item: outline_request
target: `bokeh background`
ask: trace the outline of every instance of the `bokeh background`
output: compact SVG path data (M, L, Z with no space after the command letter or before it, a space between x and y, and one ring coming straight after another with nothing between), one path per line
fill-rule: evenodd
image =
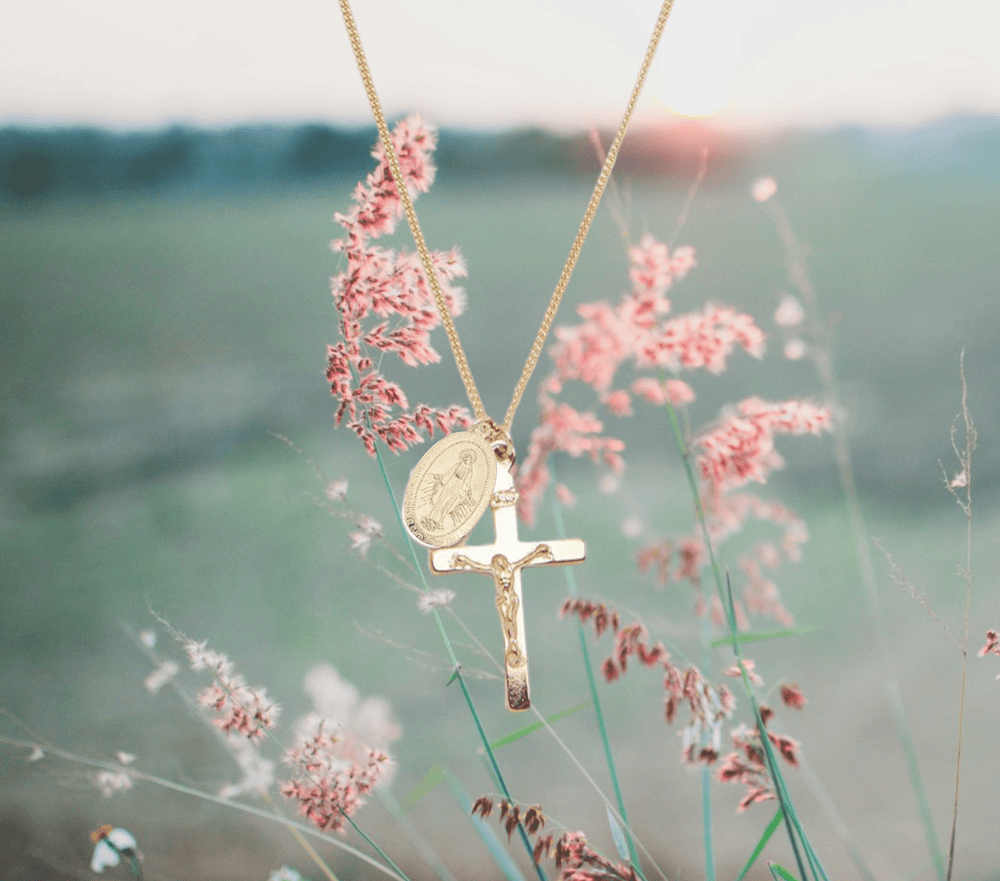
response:
M315 464L331 479L350 478L349 502L392 529L393 515L376 467L333 416L323 375L324 348L338 333L327 284L339 261L327 248L355 183L369 168L374 135L336 5L39 3L9 9L0 42L0 578L3 733L106 760L130 751L138 769L213 791L238 776L230 760L175 696L142 688L150 663L126 633L157 627L149 609L224 652L286 707L287 727L311 706L302 679L319 662L331 664L365 696L386 697L402 727L392 791L403 804L432 767L446 767L459 794L441 783L408 813L461 879L501 877L461 810L461 798L494 791L432 625L406 593L350 551L352 524L325 511ZM1000 322L996 237L1000 219L1000 70L992 54L1000 13L979 3L874 2L836 7L778 0L747 8L724 0L678 0L617 176L569 288L561 321L580 303L617 298L628 287L625 242L646 233L696 247L699 266L672 293L678 312L712 299L748 310L773 337L763 362L738 357L724 377L695 376L698 425L741 396L820 396L809 362L787 362L771 314L789 288L780 237L749 189L759 175L774 175L829 323L869 538L879 537L948 627L961 639L965 524L941 477L955 468L949 432L960 405L962 350L979 440L974 467L972 648L1000 621L997 482L1000 405L994 387ZM357 3L356 15L388 114L418 111L441 127L438 182L417 208L432 246L459 245L469 264L468 307L458 326L488 408L503 410L588 198L597 166L587 133L614 129L657 10L638 0L615 5L545 3ZM811 702L785 725L803 744L809 772L792 778L793 791L832 877L860 877L825 806L834 803L876 878L932 876L891 715L829 438L783 442L788 466L764 492L798 509L812 532L803 562L781 573L786 604L811 634L762 644L754 656L768 684L797 679ZM5 880L89 877L89 831L104 822L127 826L140 839L150 878L263 878L285 862L318 877L293 840L275 825L145 784L106 800L83 767L4 746L0 754L0 876ZM603 496L590 466L559 461L560 475L579 497L566 528L588 539L591 560L577 574L580 592L631 611L692 657L701 651L687 590L660 590L633 565L641 541L690 530L690 502L663 417L647 412L612 426L627 441L629 468L617 495ZM603 691L634 824L670 878L702 877L700 778L680 765L675 733L661 722L659 682L637 675ZM893 580L876 550L887 638L938 834L945 839L951 813L961 656L939 624ZM956 877L996 879L1000 855L993 833L1000 707L992 660L970 659ZM517 795L614 852L602 805L550 741L537 733L499 751ZM549 713L587 700L574 632L555 618L564 591L560 574L541 573L527 586L534 698ZM714 808L719 875L735 875L772 813L764 807L733 819L736 794L717 789ZM499 683L460 634L460 651L491 738L522 725L502 708ZM442 336L442 364L394 373L412 398L441 406L464 398ZM456 588L455 612L492 648L499 637L490 590L475 582ZM382 803L360 816L419 878L432 877ZM558 723L560 733L605 786L593 716L583 711ZM358 860L324 849L341 878L370 877ZM523 451L536 415L529 391L514 439ZM388 459L397 494L419 453ZM708 171L678 229L704 151Z

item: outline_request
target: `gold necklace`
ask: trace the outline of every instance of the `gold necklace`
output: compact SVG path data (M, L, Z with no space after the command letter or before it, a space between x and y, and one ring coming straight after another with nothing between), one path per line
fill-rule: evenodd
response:
M514 711L530 707L528 672L520 573L523 568L544 565L567 565L584 561L586 549L580 538L525 543L518 538L516 508L518 498L513 479L514 450L510 435L512 420L538 360L610 176L674 0L664 0L621 123L608 152L580 226L501 424L491 419L484 408L441 288L403 177L348 0L339 0L345 25L386 156L427 279L476 420L471 429L450 434L430 447L413 471L404 494L403 519L408 532L419 543L430 549L429 562L432 573L474 572L492 578L503 632L507 707ZM489 507L493 512L496 540L490 545L466 546L462 544Z

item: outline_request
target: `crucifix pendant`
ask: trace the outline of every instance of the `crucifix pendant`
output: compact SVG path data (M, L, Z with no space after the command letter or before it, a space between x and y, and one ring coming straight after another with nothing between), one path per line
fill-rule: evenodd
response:
M507 707L513 711L526 710L530 705L529 684L520 570L531 567L580 563L585 559L585 543L580 539L566 539L541 542L524 542L518 538L516 508L518 494L514 487L509 460L497 463L495 488L489 502L493 513L496 538L492 544L475 546L458 546L435 549L429 555L431 572L440 575L458 572L470 572L491 577L494 583L504 642L504 657Z

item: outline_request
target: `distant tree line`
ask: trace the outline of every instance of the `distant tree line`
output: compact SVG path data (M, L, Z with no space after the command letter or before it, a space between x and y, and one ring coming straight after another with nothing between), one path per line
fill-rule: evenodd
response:
M116 132L99 128L0 128L0 202L25 202L59 196L95 196L108 193L207 192L306 184L327 178L359 179L372 168L370 151L376 139L375 127L343 128L317 123L286 126L259 124L214 130L175 125L158 131ZM816 132L788 132L762 139L747 139L697 121L677 121L652 129L634 128L623 145L617 168L626 175L678 181L687 186L707 159L708 182L741 181L764 155L766 167L787 169L801 157L823 157L842 167L874 162L891 175L918 169L965 175L996 175L1000 153L1000 118L970 114L947 118L910 129L846 127ZM581 174L593 176L599 160L587 134L566 136L535 128L498 132L442 130L436 159L442 176L449 179ZM611 135L600 138L606 147Z
M0 200L28 201L52 196L75 195L85 196L117 192L151 192L189 189L209 191L259 186L279 186L331 177L360 177L371 168L370 150L377 136L374 128L341 128L320 124L282 126L260 124L215 131L178 125L154 132L117 132L90 127L43 129L20 127L0 128ZM571 173L580 167L581 141L531 129L497 134L448 132L441 138L437 158L441 171L479 176L488 173Z

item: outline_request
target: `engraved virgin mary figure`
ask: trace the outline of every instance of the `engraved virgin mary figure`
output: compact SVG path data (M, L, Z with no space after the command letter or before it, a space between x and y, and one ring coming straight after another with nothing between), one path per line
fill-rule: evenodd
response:
M475 456L472 451L466 450L461 453L459 460L447 471L432 475L433 480L430 487L429 500L432 505L431 511L421 519L421 525L426 529L439 532L445 529L445 518L451 518L453 528L459 524L475 506L472 490Z

